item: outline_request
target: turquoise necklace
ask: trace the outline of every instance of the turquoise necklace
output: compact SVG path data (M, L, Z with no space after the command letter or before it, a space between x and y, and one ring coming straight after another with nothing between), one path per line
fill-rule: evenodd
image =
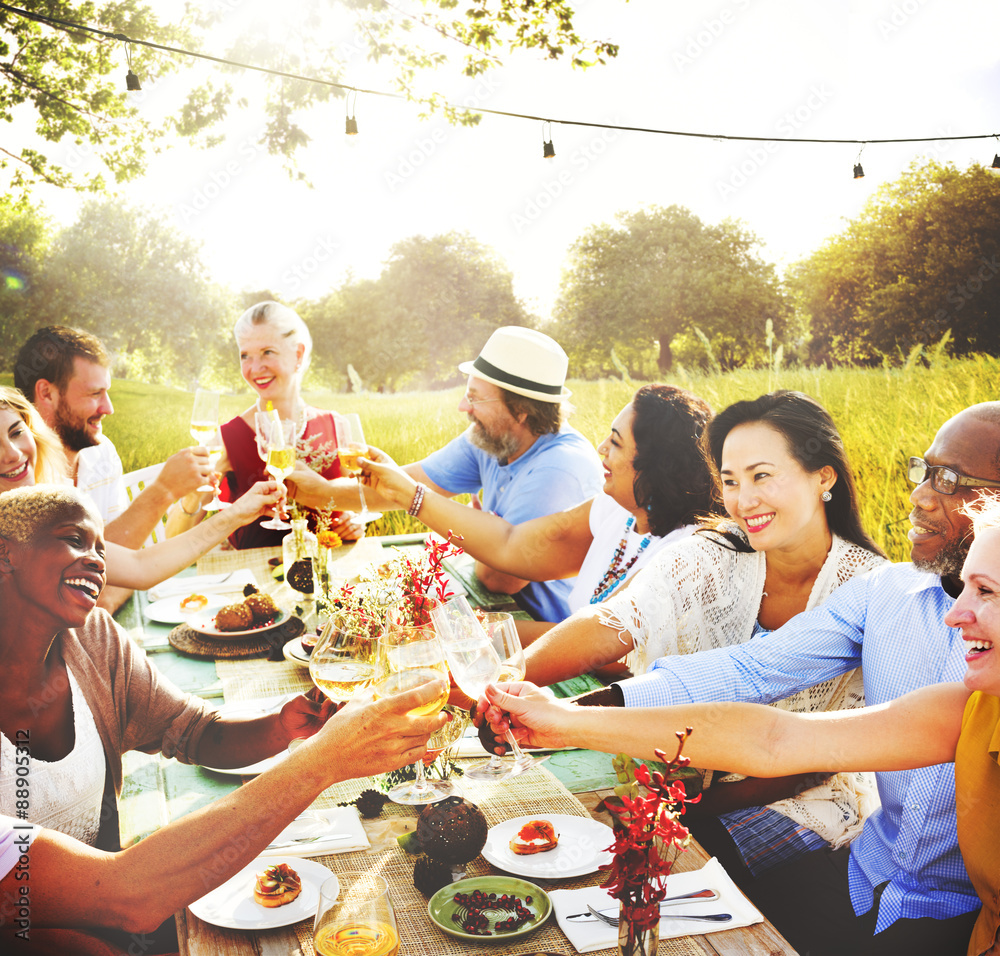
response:
M589 602L593 604L600 603L615 589L624 578L650 543L652 538L649 533L644 536L636 552L623 567L621 564L627 545L629 535L635 523L635 517L630 515L627 520L623 537L615 551L608 569L595 588Z

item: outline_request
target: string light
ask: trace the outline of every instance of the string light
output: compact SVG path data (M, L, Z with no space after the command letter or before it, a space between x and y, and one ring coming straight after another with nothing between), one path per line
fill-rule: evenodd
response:
M128 67L128 71L126 77L126 86L128 91L141 91L141 87L139 79L132 69L132 58L131 43L126 41L125 46L126 58Z
M358 128L355 113L357 90L349 90L346 96L345 105L345 109L347 114L346 118L345 131L347 135L358 135Z
M554 146L552 142L551 131L551 123L547 122L543 122L543 158L550 159L555 157L555 153ZM546 139L546 129L549 131Z
M357 93L364 92L373 95L404 100L409 98L404 94L361 88L315 77L287 72L134 38L88 25L36 13L0 1L0 9L69 33L89 32L95 35L195 59L200 59L223 65ZM742 135L642 127L560 118L553 121L568 126L671 136L747 142L802 143L829 144L896 144L962 141L997 138L1000 134L994 133L943 136L907 137L862 140L849 138L778 137L770 135ZM457 104L445 104L451 110L537 121L551 122L548 118L530 114ZM855 169L856 179L864 174L858 162ZM137 77L130 71L129 84L139 82ZM543 146L543 155L550 158Z
M856 180L864 177L865 175L863 168L860 161L864 146L863 144L859 151L857 159L853 169L853 178Z

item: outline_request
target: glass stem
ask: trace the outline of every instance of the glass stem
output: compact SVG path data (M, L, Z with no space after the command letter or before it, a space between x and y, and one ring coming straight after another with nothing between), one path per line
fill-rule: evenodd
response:
M368 509L367 508L363 486L363 482L361 477L357 479L358 483L359 495L361 506L361 514L367 513Z
M415 764L416 779L414 785L414 791L418 793L425 793L431 789L426 782L424 770L424 765L422 760L418 760Z

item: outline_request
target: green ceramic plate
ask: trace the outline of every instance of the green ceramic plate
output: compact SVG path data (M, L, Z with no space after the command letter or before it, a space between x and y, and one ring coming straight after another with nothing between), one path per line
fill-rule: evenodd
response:
M552 912L552 905L549 896L537 885L517 878L502 876L487 876L465 879L444 887L432 896L428 905L428 912L431 919L441 930L457 938L483 942L494 941L501 942L524 936L534 931L546 921ZM471 894L476 890L499 897L505 894L519 897L524 905L532 912L533 918L515 930L493 932L495 924L510 918L513 912L497 907L489 907L482 909L489 922L490 935L466 932L461 926L467 910L453 900L456 893ZM526 897L531 897L531 903L526 902ZM452 919L457 913L459 920Z

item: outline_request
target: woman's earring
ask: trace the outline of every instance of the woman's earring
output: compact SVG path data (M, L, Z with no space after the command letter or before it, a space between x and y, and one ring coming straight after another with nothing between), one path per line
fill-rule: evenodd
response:
M826 490L822 493L821 497L824 502L828 502L832 500L832 495L830 491Z

